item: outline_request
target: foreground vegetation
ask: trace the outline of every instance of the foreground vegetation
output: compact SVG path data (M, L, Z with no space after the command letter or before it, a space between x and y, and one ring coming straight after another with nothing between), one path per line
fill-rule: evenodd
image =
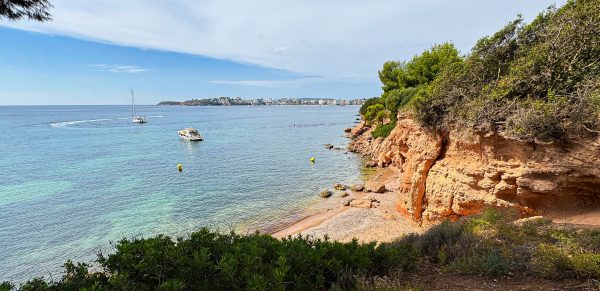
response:
M570 0L561 8L550 7L527 25L520 16L495 34L479 40L468 55L460 56L452 44L437 45L407 62L386 62L379 74L383 91L381 97L370 100L361 110L364 119L381 127L385 123L394 125L397 111L412 111L416 119L424 126L443 132L456 128L467 128L480 132L499 132L508 137L528 141L549 141L584 138L597 135L600 131L600 0ZM374 137L385 136L389 130L378 129L378 133L373 132Z
M99 254L95 268L87 264L67 262L61 279L53 282L38 277L16 287L7 281L0 286L0 290L105 290L221 290L226 289L281 290L286 289L303 290L326 289L369 289L374 280L391 277L396 281L403 281L403 275L412 272L421 264L432 264L448 273L471 274L498 276L509 274L522 274L554 279L567 278L600 278L600 230L571 230L558 227L541 220L535 220L520 224L511 223L516 215L489 209L482 214L457 222L445 222L420 235L412 234L392 243L374 244L344 243L298 237L279 240L268 235L256 234L245 236L233 234L220 234L203 229L185 238L172 239L162 235L145 239L124 239L116 244L114 253L106 255Z

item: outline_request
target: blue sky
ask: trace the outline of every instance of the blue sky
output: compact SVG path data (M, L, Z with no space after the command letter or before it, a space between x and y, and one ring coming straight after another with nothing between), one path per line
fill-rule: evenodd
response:
M84 1L52 0L54 21L45 23L0 21L0 105L35 104L129 104L129 89L134 89L141 104L154 104L162 100L181 100L222 96L263 97L315 97L360 98L380 95L377 71L385 60L405 60L436 43L451 41L464 53L482 36L495 32L521 12L527 21L555 1L490 0L486 1L464 0L397 1L385 0L364 1L318 0L201 1L183 0L175 2L155 0L92 0Z

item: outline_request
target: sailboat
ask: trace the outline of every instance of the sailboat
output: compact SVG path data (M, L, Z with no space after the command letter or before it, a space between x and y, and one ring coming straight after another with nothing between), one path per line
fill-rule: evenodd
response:
M147 123L146 117L144 116L136 115L135 99L134 97L133 90L131 90L132 102L131 114L132 118L132 122L135 123L142 124Z

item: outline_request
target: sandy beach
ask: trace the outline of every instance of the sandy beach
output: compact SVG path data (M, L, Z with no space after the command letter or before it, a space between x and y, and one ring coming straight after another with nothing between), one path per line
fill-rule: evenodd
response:
M386 191L381 193L362 191L345 190L350 195L343 198L338 197L324 198L323 204L328 206L321 211L269 233L275 237L280 238L299 235L321 238L327 237L332 240L347 242L355 238L364 243L375 241L382 242L389 242L411 233L423 233L430 225L422 226L407 216L397 211L396 204L399 199L398 183L401 172L392 167L385 168L373 168L373 173L366 179L368 184L379 186L385 185ZM600 227L600 212L596 209L581 209L559 212L544 213L543 216L556 224L563 224L576 225L584 227ZM358 205L344 207L343 202L349 199L356 201L373 201L370 208Z
M350 241L355 238L360 242L388 242L400 238L409 233L420 233L424 230L416 222L394 210L398 194L393 191L387 191L383 193L377 193L360 191L346 190L349 195L346 199L341 199L339 206L327 209L319 213L310 216L271 233L275 237L280 238L298 235L310 236L314 238L322 238L326 236L330 239L345 242ZM376 168L375 173L369 179L368 183L383 185L392 190L397 187L394 181L398 181L396 169L384 168ZM352 199L356 201L373 201L370 208L355 206L343 206L342 201ZM336 199L334 198L322 198L326 199Z

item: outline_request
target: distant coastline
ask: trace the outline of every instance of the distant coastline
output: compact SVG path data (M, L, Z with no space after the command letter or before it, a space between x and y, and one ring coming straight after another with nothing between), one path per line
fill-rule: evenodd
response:
M267 98L247 99L243 99L240 97L218 97L220 98L193 99L181 102L182 101L162 101L157 104L159 106L214 106L253 105L318 105L362 105L366 99L354 99L350 100L346 99L316 98L283 98L275 99Z

